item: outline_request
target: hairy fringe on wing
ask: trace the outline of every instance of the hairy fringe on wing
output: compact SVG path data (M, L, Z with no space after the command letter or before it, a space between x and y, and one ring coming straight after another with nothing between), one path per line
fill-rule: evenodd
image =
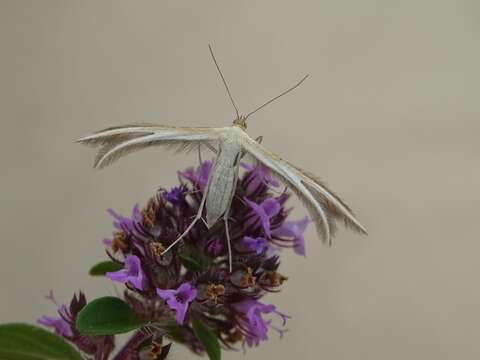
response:
M302 182L322 205L331 216L337 220L342 221L346 227L363 234L367 234L366 230L356 219L354 212L351 209L337 194L328 188L322 181L312 174L305 171L293 165L288 164L302 174ZM334 203L318 190L319 186L332 197L339 205ZM339 207L343 205L344 211Z
M182 152L187 153L200 147L198 146L207 146L205 141L165 140L160 142L153 140L135 144L122 146L122 144L115 147L104 147L100 150L95 159L94 167L101 169L110 165L124 156L137 151L155 146L163 146L177 153ZM117 148L117 150L113 149Z
M100 147L94 161L94 167L102 168L107 166L129 153L153 146L165 146L177 152L188 152L203 146L207 147L216 140L216 134L214 129L210 128L188 128L166 127L151 125L125 125L127 126L111 127L78 140L79 143L96 147Z

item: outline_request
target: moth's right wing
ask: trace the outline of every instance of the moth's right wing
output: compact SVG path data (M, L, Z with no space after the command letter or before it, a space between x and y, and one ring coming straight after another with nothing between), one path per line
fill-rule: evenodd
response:
M258 161L269 168L275 175L292 189L305 205L313 222L315 223L317 231L324 242L331 243L331 237L335 230L335 220L343 220L346 225L362 233L366 234L366 230L356 218L350 208L332 191L327 188L319 179L282 159L278 156L245 134L242 142L244 151Z
M164 146L172 147L178 151L189 151L202 146L216 146L222 130L221 128L211 128L203 127L199 128L179 127L152 125L125 125L127 126L112 127L84 137L77 140L77 142L99 148L94 164L94 167L102 168L112 163L121 157L134 151L153 146L166 145Z

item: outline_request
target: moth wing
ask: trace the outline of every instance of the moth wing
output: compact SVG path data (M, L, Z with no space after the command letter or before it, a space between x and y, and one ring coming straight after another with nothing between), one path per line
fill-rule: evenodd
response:
M366 230L355 217L351 209L332 191L327 188L319 179L282 159L277 155L246 135L243 140L243 150L248 154L261 163L266 166L281 180L288 185L306 206L319 234L324 242L331 243L331 236L335 231L335 224L334 220L343 220L346 225L362 233L366 234Z
M289 166L297 171L300 175L307 188L319 199L317 200L324 204L328 212L335 218L343 221L346 227L348 227L363 234L367 235L368 233L366 229L359 221L356 217L352 209L333 191L328 188L323 181L314 175L296 166L285 161Z
M187 152L203 146L211 147L216 146L221 132L221 128L213 128L201 127L197 128L185 127L178 127L155 125L127 125L125 126L113 127L105 129L90 135L80 138L77 142L99 148L98 152L95 159L94 167L102 168L109 165L123 156L135 151L154 146L166 146L172 148L178 152Z

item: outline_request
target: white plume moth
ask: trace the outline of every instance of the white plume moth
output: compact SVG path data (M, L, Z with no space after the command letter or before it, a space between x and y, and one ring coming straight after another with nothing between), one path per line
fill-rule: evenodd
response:
M246 115L240 114L210 46L208 47L236 113L236 117L231 126L214 128L210 127L179 127L155 125L130 125L108 128L77 140L81 143L100 147L93 167L103 168L123 156L133 151L157 145L174 146L184 151L206 147L216 154L203 196L196 216L182 234L164 252L168 251L180 241L202 217L204 207L206 214L205 226L210 227L222 218L225 224L230 272L232 267L231 246L228 226L229 210L236 187L238 177L240 160L243 155L248 155L267 168L296 194L305 205L322 241L331 244L331 239L336 227L336 220L343 221L346 226L365 234L366 230L355 217L350 208L333 192L328 189L319 179L282 159L246 133L246 120L254 113L275 100L296 88L306 79L308 75L295 85L262 105Z

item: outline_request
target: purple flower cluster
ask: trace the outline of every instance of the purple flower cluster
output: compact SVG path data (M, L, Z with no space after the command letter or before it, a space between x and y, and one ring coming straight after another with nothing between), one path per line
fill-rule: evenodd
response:
M57 307L58 316L54 317L50 316L42 316L37 322L42 325L52 328L57 335L63 337L77 346L85 354L94 356L95 360L107 360L114 347L114 340L113 336L88 336L80 334L75 327L75 322L77 315L80 311L87 303L85 295L80 291L78 295L74 294L69 306L58 303L55 298L51 290L47 298L54 303Z
M197 212L212 166L211 161L205 161L198 167L179 172L180 185L169 190L161 189L150 199L145 207L134 206L131 217L124 217L109 209L114 219L115 231L111 239L104 240L107 253L111 260L123 265L123 270L106 274L107 278L126 285L124 297L138 317L155 325L155 330L187 345L197 354L204 351L192 328L192 319L198 319L214 332L226 348L233 348L237 342L252 347L267 339L270 329L283 335L287 316L277 310L274 305L264 304L261 300L264 295L279 291L286 277L279 273L279 253L282 248L292 248L297 254L306 255L303 233L308 223L307 218L296 221L287 221L290 210L284 207L289 195L286 190L281 191L279 183L273 179L265 167L242 163L243 172L240 176L230 210L229 225L232 248L232 273L229 267L224 223L220 221L210 228L199 220L182 241L168 252L164 252L190 224ZM57 333L68 339L73 338L76 334L69 321L73 315L65 316L65 310L59 309L60 319L42 318L40 323L54 328ZM280 321L278 325L274 325L276 319Z

